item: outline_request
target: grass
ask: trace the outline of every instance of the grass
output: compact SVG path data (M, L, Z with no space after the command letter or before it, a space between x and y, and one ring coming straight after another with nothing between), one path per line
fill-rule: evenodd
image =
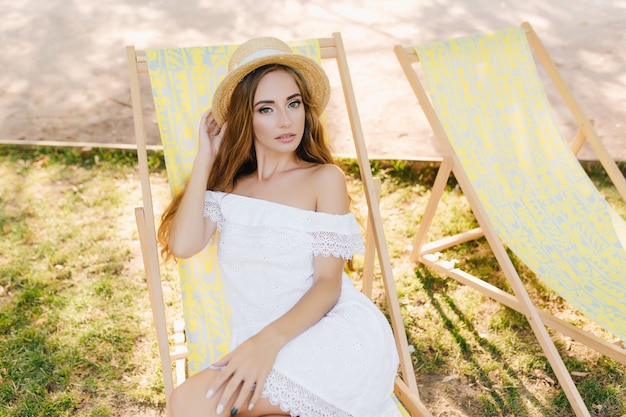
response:
M0 416L103 416L160 415L164 402L157 350L132 209L142 203L134 153L124 151L2 147L0 154L0 346ZM571 409L523 316L407 260L411 242L421 218L437 168L435 164L414 165L404 161L378 161L372 164L374 172L382 181L381 209L407 333L410 341L421 395L435 416L572 416ZM620 416L626 414L626 368L558 334L552 335L570 370L578 372L575 381L593 416ZM441 206L446 208L433 224L434 235L448 234L476 225L467 203L451 177ZM465 244L450 254L480 276L495 284L507 287L483 240ZM603 334L520 265L520 270L535 303L597 333ZM168 194L161 154L149 156L158 213L166 202ZM584 167L619 213L626 218L626 206L609 186L603 171L591 164ZM351 160L342 160L348 175L356 213L364 218L365 204L359 196L358 166ZM169 267L164 270L165 296L171 317L178 315L176 274Z
M132 208L137 202L137 186L133 155L120 153L85 153L75 150L39 149L34 152L4 147L0 161L2 180L0 207L0 369L0 416L120 415L115 408L126 403L159 405L163 401L158 368L145 365L154 362L155 351L145 286L140 270L131 271L133 239Z

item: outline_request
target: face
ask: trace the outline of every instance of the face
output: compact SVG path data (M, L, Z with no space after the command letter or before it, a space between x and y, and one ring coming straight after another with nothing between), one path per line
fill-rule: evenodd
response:
M253 103L253 124L255 147L258 152L262 150L278 152L294 152L302 140L305 124L305 110L300 91L292 75L284 70L277 70L266 74L260 81L256 90Z

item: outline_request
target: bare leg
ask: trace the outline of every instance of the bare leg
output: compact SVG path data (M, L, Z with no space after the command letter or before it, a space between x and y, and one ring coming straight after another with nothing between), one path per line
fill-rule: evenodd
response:
M168 401L168 406L169 412L172 417L213 417L222 416L227 417L231 415L232 405L232 401L223 404L223 411L217 415L218 402L222 390L217 392L209 400L205 397L210 383L220 371L212 369L205 369L187 380L174 390ZM287 412L283 412L278 406L271 405L267 398L261 398L254 406L252 410L247 409L247 403L235 414L239 417L281 417L291 415Z

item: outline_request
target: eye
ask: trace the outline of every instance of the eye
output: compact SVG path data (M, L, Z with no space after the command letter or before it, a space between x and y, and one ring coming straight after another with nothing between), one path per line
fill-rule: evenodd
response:
M297 108L301 105L301 101L299 100L294 100L290 102L289 101L288 107L291 108Z
M259 113L264 114L270 113L272 110L272 108L270 107L265 106L258 109Z

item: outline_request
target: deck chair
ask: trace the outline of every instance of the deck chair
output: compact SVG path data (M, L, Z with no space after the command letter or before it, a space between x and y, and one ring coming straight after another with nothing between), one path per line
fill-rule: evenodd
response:
M574 99L530 24L522 23L521 27L415 46L395 45L394 52L443 151L443 159L420 225L413 243L412 259L462 283L470 286L526 316L576 415L589 416L588 411L545 326L552 328L626 365L626 351L620 346L590 334L534 306L507 252L511 251L543 281L569 303L622 341L626 338L626 224L599 193L577 160L576 154L586 139L622 196L626 200L626 181L602 144L591 123ZM479 224L479 228L427 243L428 233L450 173L455 176ZM485 236L514 294L504 291L456 267L454 261L442 257L440 251ZM571 144L565 141L552 113L529 44L569 108L579 127Z
M131 46L127 47L133 113L143 200L143 207L136 208L136 218L148 284L161 361L166 398L185 377L205 368L227 352L229 336L228 311L221 290L221 280L214 247L210 246L193 258L179 261L184 323L176 322L173 338L177 341L170 343L170 325L166 321L161 281L161 272L155 232L155 219L147 161L146 131L142 108L139 76L148 74L166 163L168 181L173 194L181 190L191 169L196 147L196 133L200 114L210 106L214 89L227 71L228 60L237 45L219 45L204 47L138 50ZM390 320L394 332L401 363L394 391L395 401L405 416L431 416L420 400L398 302L379 209L375 182L372 176L341 36L335 32L332 37L293 42L289 43L294 51L318 60L332 59L336 61L351 127L368 209L366 241L367 252L364 259L362 291L371 297L375 252L378 257ZM172 362L176 362L176 380L172 368Z

